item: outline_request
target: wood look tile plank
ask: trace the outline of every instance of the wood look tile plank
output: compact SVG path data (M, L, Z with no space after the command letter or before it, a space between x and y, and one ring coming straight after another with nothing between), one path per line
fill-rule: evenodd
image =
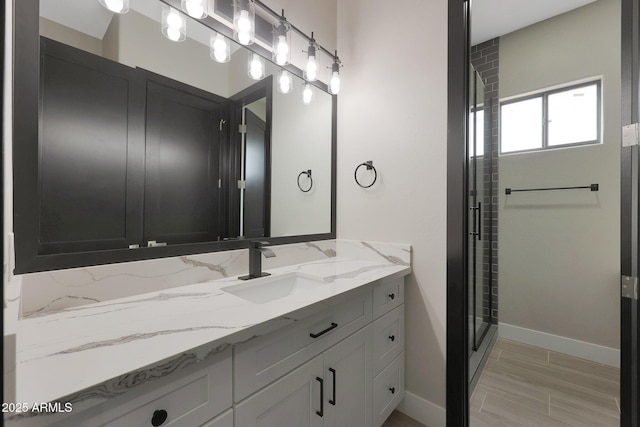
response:
M471 403L471 427L530 426L617 426L619 422L619 409L617 401L619 386L619 370L593 362L507 340L498 339L479 381Z
M548 362L548 350L514 341L503 339L497 339L494 349L501 350L528 358L531 358L543 362Z
M546 390L536 387L525 387L519 382L506 379L498 380L493 376L487 375L477 386L479 391L483 391L487 394L499 397L505 400L513 402L519 405L524 406L536 412L543 414L548 414L549 406L549 394Z
M490 365L500 365L500 370L509 370L513 373L523 376L530 382L534 384L552 388L557 387L561 390L574 389L581 389L599 394L615 396L620 385L615 381L608 380L595 376L559 366L553 365L544 366L534 363L529 363L514 359L507 359L503 353L501 360Z
M383 423L382 427L428 427L421 423L401 412L396 410L392 412L388 419Z
M606 380L613 381L619 384L620 369L614 367L587 360L564 354L551 351L549 354L549 364L560 366L587 374L597 376Z
M615 426L619 426L619 415L615 413L606 412L599 408L592 407L588 404L578 402L568 399L564 399L551 394L550 407L550 415L553 419L561 421L576 427L598 426L596 427Z
M482 409L483 416L503 425L514 426L543 426L547 427L566 426L567 424L559 420L552 419L546 412L542 414L527 407L499 397L487 393Z

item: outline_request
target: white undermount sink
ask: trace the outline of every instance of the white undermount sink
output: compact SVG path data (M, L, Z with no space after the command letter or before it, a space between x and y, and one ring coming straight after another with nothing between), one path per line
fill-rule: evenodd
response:
M256 304L263 304L292 295L298 294L314 288L326 285L323 281L301 273L288 273L282 275L274 276L270 276L248 280L247 282L222 288L221 290Z

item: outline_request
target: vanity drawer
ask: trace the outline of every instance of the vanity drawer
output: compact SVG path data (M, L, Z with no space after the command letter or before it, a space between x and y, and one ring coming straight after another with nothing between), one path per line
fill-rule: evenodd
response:
M374 388L373 392L374 398L374 425L377 427L381 426L391 413L398 405L404 396L404 351L374 379Z
M233 427L233 423L234 419L233 415L233 409L231 409L219 416L214 419L207 422L199 427Z
M234 401L238 402L263 387L274 381L293 369L370 323L372 319L372 291L368 289L356 296L280 330L235 346L234 351Z
M397 307L404 302L404 278L397 278L399 279L383 280L374 286L373 291L373 315L375 319Z
M152 418L157 417L161 419L166 416L166 420L161 425L165 427L199 426L207 422L219 421L211 419L232 406L232 362L231 353L228 349L223 355L217 356L214 362L200 362L205 366L196 365L173 374L171 379L167 378L154 381L142 386L143 390L133 390L111 402L90 409L83 413L62 422L59 426L93 427L97 426L114 427L147 427L152 425ZM225 422L213 425L227 426Z
M404 303L402 305L376 320L373 327L374 331L373 351L374 359L374 375L377 375L403 351L405 343L404 310Z

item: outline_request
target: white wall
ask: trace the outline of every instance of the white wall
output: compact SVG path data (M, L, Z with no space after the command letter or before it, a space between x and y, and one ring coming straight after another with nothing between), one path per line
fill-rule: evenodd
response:
M620 166L620 0L600 0L587 6L502 37L500 41L500 98L529 92L588 77L603 76L603 144L599 145L504 156L500 156L499 228L500 244L499 248L500 322L613 348L619 348ZM576 191L504 194L504 187L527 188L588 185L592 183L600 183L600 192Z
M172 42L162 35L159 23L134 11L118 16L118 62L134 67L140 67L161 75L180 81L204 90L224 97L228 97L227 89L229 77L229 67L225 64L220 64L212 60L209 55L209 47L188 37L181 43Z
M412 244L413 253L412 267L414 272L407 281L406 298L406 391L441 407L446 405L446 239L447 47L447 0L424 1L408 0L402 4L403 13L387 1L346 0L338 3L338 42L340 55L345 65L342 71L344 85L338 103L338 192L337 233L339 238ZM358 187L353 178L355 166L367 160L372 160L378 171L378 182L367 191Z

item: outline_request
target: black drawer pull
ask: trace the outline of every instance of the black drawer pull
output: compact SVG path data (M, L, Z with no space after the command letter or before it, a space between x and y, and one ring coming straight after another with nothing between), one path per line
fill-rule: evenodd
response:
M155 427L161 426L167 420L168 416L168 414L166 410L155 410L153 414L151 421L151 425Z
M395 335L392 335L388 337L390 341L394 342L395 340Z
M314 339L319 337L332 330L338 327L338 324L334 322L332 322L330 327L316 334L312 333L310 333L310 337L314 338Z
M316 377L316 379L320 384L320 410L315 412L318 416L323 417L323 412L324 412L323 408L324 398L324 388L323 379L319 377Z
M331 405L335 406L336 404L336 382L337 378L336 377L336 373L335 369L331 368L327 369L332 373L333 377L333 385L332 387L333 399L332 399L328 401Z
M395 394L396 389L394 388L396 387L390 387L389 390L392 394Z
M387 296L392 300L396 299L395 298L395 293L392 293Z

